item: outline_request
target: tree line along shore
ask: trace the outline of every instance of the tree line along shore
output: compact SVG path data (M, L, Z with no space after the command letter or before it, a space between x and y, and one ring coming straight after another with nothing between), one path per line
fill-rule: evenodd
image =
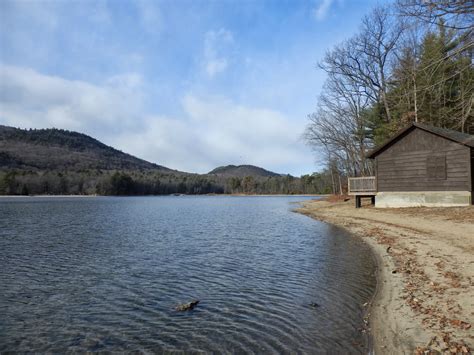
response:
M324 194L329 192L328 176L318 173L297 178L289 175L274 177L246 176L242 177L225 177L191 174L172 174L153 171L114 171L100 170L80 172L66 172L46 171L37 172L31 171L12 170L5 172L0 172L0 195L158 195L181 194L197 195L208 194L259 194L266 195L307 194Z
M369 176L374 174L374 162L366 158L367 152L392 137L397 132L414 122L474 134L474 69L473 65L474 41L474 2L466 0L451 1L435 0L397 0L374 7L363 19L359 28L351 37L329 49L318 65L328 75L316 104L316 110L310 115L305 135L307 142L324 157L325 162L333 177L332 193L342 193L348 176Z
M331 177L327 171L296 177L286 174L280 174L250 165L231 165L219 167L205 174L195 174L175 170L134 157L111 147L85 134L59 129L20 129L0 125L0 195L144 195L191 194L322 194L330 192L330 181Z

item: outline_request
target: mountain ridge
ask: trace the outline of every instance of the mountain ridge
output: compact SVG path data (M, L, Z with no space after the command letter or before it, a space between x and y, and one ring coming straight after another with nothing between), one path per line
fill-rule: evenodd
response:
M82 133L55 128L43 129L23 129L0 125L0 168L7 164L11 167L22 169L59 169L76 170L93 169L116 170L149 169L165 171L172 171L172 169L141 159L107 145L92 137Z
M260 177L274 177L285 176L254 165L228 165L218 167L206 174L197 174L175 170L134 156L107 145L97 139L83 133L56 128L36 129L24 129L0 125L0 168L11 168L23 170L41 170L45 169L78 171L99 169L100 170L155 170L165 173L204 175L213 175L223 177L243 177L247 176Z
M171 169L130 155L105 144L92 137L81 133L53 128L49 129L22 129L0 125L0 195L154 195L187 194L191 195L214 194L286 194L317 193L324 190L326 182L319 177L308 175L298 178L287 175L281 175L253 165L229 165L219 167L206 174L189 173Z
M245 164L247 165L231 165L221 166L214 169L207 174L214 175L234 177L256 176L265 177L275 177L284 176L283 174L279 174L265 169L257 166L251 165Z

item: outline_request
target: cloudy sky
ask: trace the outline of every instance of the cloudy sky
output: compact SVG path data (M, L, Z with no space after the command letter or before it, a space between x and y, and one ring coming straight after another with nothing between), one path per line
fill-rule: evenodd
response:
M361 18L376 2L365 0L234 0L171 0L161 1L130 0L20 1L0 0L0 124L26 128L61 128L83 132L119 149L147 160L179 170L203 173L221 165L234 164L253 164L281 173L290 173L297 176L317 170L319 160L305 144L301 137L309 114L315 109L316 99L324 81L324 73L316 68L316 64L332 45L350 36L358 28Z

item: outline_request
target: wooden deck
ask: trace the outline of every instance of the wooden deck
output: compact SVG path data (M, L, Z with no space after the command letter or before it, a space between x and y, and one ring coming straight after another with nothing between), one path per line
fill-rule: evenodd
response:
M377 185L375 176L371 176L367 177L354 177L348 178L348 194L355 196L356 208L361 208L361 198L370 197L372 204L375 204L375 196L377 192Z

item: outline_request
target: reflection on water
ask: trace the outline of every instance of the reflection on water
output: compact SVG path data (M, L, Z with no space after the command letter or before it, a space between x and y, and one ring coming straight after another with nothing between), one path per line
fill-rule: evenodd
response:
M22 198L0 200L0 351L144 351L159 352L168 350L269 353L294 352L367 352L366 337L361 333L363 304L372 296L375 284L373 259L367 246L339 229L291 212L292 203L305 197L142 197L134 198ZM173 309L178 304L192 299L202 300L193 311L180 313ZM309 307L315 301L320 307Z

